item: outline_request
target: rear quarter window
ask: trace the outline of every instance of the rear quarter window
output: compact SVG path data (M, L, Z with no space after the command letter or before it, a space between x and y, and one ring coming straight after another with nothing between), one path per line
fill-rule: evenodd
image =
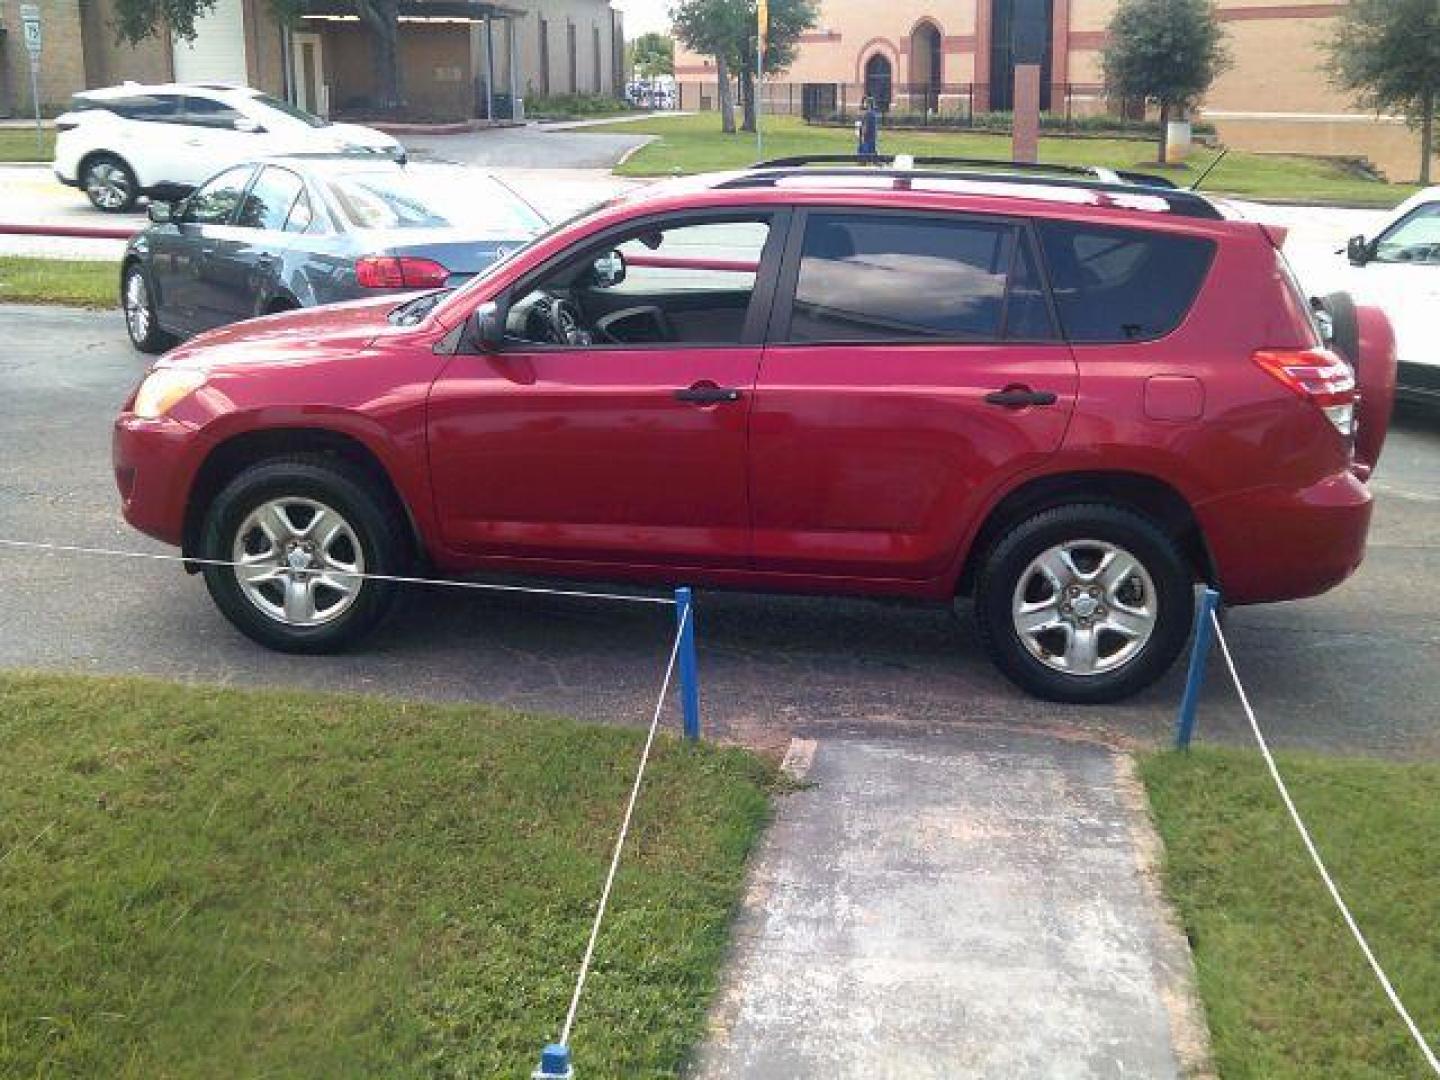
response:
M1215 244L1205 239L1161 232L1053 221L1037 223L1064 334L1076 343L1121 343L1151 341L1168 335L1180 324L1192 306L1213 260Z

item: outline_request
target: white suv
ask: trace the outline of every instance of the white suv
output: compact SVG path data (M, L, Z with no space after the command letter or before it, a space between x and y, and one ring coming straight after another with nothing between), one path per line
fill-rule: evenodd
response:
M63 184L83 188L93 205L108 213L129 210L141 194L179 196L229 165L266 156L312 152L369 152L404 161L404 149L393 137L367 127L329 122L254 89L210 84L126 85L75 94L71 109L58 118L54 173Z

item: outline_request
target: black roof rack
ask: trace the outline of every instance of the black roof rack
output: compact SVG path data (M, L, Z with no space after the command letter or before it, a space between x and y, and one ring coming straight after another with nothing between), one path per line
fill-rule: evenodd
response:
M862 177L881 176L901 180L918 176L1031 186L1074 188L1109 194L1145 195L1163 200L1171 213L1182 216L1219 220L1224 216L1207 198L1191 191L1180 189L1163 177L1099 167L1040 163L1017 163L995 159L919 156L910 157L910 165L927 167L923 173L908 167L895 167L896 155L809 155L772 159L751 165L751 171L723 182L721 188L775 187L781 179L811 176Z

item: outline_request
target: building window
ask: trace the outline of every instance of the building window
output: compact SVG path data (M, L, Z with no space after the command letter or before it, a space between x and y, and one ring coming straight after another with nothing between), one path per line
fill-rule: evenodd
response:
M548 41L548 20L541 18L538 24L539 64L540 86L542 96L549 96L551 91L549 46Z
M871 99L876 109L884 112L889 110L891 104L893 75L892 66L888 58L879 52L871 56L865 65L865 96Z
M593 64L593 92L599 95L602 91L602 58L600 30L598 26L592 26Z
M995 111L1012 111L1014 106L1014 82L1016 63L1014 48L1017 33L1029 44L1040 44L1041 86L1041 110L1048 111L1051 106L1051 74L1053 62L1053 0L989 0L992 4L990 108Z

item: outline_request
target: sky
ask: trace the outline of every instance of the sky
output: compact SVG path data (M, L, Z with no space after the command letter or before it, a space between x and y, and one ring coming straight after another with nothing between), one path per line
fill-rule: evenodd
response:
M667 9L671 0L614 0L614 6L624 13L624 29L627 40L632 40L641 34L654 31L668 32L669 23Z

